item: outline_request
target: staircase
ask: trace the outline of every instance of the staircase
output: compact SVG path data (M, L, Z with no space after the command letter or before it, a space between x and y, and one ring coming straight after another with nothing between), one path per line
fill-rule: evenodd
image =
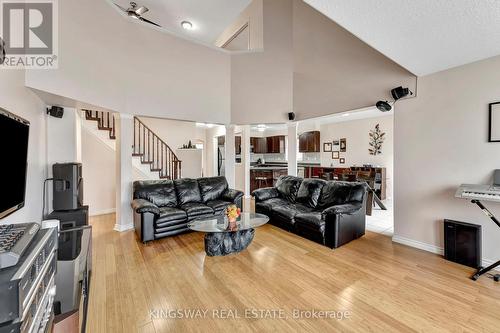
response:
M181 167L182 163L170 147L150 129L138 118L134 117L133 157L140 157L141 164L148 165L151 172L158 172L160 179L168 179L173 180L181 178ZM88 110L82 110L85 114L85 120L97 121L98 129L109 132L109 139L116 140L116 128L114 115L108 112Z

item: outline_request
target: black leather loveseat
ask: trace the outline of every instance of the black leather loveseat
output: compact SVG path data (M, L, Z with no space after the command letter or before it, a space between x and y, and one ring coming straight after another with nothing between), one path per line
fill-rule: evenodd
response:
M134 211L134 224L137 235L144 242L175 235L188 231L187 223L193 219L223 214L228 205L235 204L242 209L242 202L243 192L229 189L225 177L212 177L210 178L190 179L186 178L173 181L169 180L135 181L133 185L133 196L132 207Z
M252 194L255 198L256 212L270 216L270 223L314 241L332 248L336 248L364 235L365 233L367 187L365 183L330 181L326 181L319 179L306 179L290 176L281 176L277 182L276 187L257 189Z

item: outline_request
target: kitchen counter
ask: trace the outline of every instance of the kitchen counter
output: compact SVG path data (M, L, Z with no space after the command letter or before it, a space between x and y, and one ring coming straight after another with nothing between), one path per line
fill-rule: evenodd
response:
M289 167L285 166L252 166L254 167L250 167L250 170L279 170L286 169Z

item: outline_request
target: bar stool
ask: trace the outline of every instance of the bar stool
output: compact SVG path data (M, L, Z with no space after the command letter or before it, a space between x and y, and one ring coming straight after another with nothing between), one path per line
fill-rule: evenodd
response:
M265 177L255 177L255 179L257 182L257 188L262 188L267 187L267 178Z

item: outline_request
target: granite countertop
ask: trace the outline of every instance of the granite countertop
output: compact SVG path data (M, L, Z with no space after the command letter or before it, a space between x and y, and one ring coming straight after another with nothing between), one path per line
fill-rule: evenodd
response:
M250 170L280 170L287 169L287 166L252 166L251 165Z

